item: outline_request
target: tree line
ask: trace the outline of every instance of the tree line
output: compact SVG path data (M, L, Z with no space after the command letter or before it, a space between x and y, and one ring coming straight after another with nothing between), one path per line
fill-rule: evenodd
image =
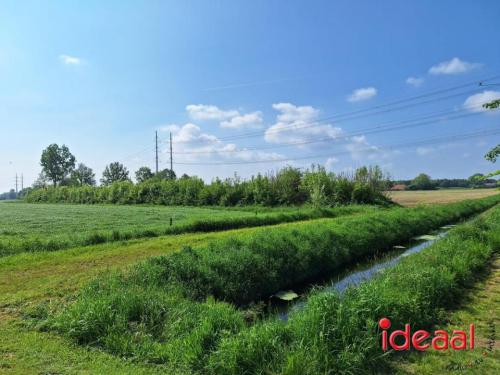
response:
M308 203L318 207L352 203L387 203L388 199L383 195L389 183L387 178L378 166L358 168L353 174L338 174L330 173L320 166L314 166L304 171L297 168L287 167L266 175L258 174L245 181L238 176L224 179L215 178L211 183L205 183L200 177L183 175L179 178L159 178L155 176L134 184L130 181L116 181L110 184L98 186L85 185L81 186L49 186L31 190L26 197L27 202L75 203L94 204L98 203L129 204L197 205L219 205L223 206L254 205L272 206L281 205L297 205Z
M310 169L302 170L289 166L266 175L258 174L245 181L236 175L231 178L222 179L216 178L210 183L205 183L200 177L184 175L178 178L174 172L168 169L153 173L149 167L141 167L135 173L136 184L131 181L128 169L119 162L109 163L103 172L100 186L96 186L95 174L92 169L81 163L76 166L76 159L65 145L52 144L43 151L40 163L43 168L40 176L26 196L27 201L32 202L105 203L133 204L198 205L218 205L225 206L248 205L296 205L308 203L318 206L354 203L378 203L387 202L384 192L389 186L389 179L378 166L362 167L351 173L336 174L326 171L324 167L313 165Z
M82 163L76 164L76 159L67 146L63 145L51 144L42 153L40 163L42 170L38 178L33 185L34 188L43 188L49 185L55 186L96 186L95 174L91 168ZM116 182L131 182L128 169L124 165L119 162L112 162L105 167L100 180L101 185L108 186ZM154 173L147 167L142 167L135 173L136 181L140 183L150 179L175 179L175 173L167 169Z
M429 175L422 173L411 180L397 180L391 181L391 185L405 185L408 190L432 190L446 188L489 188L496 187L497 181L494 179L487 178L484 174L478 173L475 174L466 179L432 179Z

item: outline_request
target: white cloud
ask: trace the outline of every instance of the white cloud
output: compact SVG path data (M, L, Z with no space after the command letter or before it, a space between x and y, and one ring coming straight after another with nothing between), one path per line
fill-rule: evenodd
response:
M373 97L377 94L377 89L373 87L367 87L365 88L360 88L353 91L353 93L346 99L350 102L356 102L365 100L369 99Z
M455 57L450 60L442 62L434 66L429 69L429 73L434 75L445 74L456 74L465 73L469 71L480 67L483 64L477 63L472 63L463 61L456 57Z
M232 117L239 116L239 112L236 110L223 110L214 105L192 104L185 106L189 116L193 119L198 120L225 120Z
M296 106L290 103L279 103L271 105L273 108L281 113L277 116L277 120L280 122L308 121L315 119L319 114L319 110L314 108L311 106Z
M475 94L468 97L465 101L463 105L464 108L472 112L486 112L491 110L483 108L482 105L484 104L500 98L500 91L485 90L481 93ZM491 112L496 112L495 110Z
M421 86L424 80L423 78L412 77L408 77L406 80L406 83L412 86L417 87Z
M245 114L241 114L239 111L234 109L224 110L214 105L194 104L186 105L186 110L190 118L194 120L215 120L220 121L220 127L233 129L254 128L258 128L262 126L263 119L262 116L262 112L258 111Z
M262 126L263 119L262 118L262 113L259 111L250 113L236 116L229 119L221 122L220 125L223 128L231 128L235 129L250 128L258 128Z
M335 127L330 124L323 124L316 122L320 111L310 106L296 106L290 103L278 103L273 105L273 108L279 112L276 118L276 123L271 126L266 130L264 138L267 142L279 144L282 143L301 143L324 138L333 140L339 137L342 133L341 128ZM315 143L314 147L321 147L321 143Z
M273 160L285 159L285 156L274 152L265 152L254 150L248 150L244 148L238 148L236 144L232 143L224 143L219 138L214 135L202 132L201 128L197 125L192 123L188 123L181 126L177 125L170 125L160 128L163 130L172 131L173 135L174 152L178 154L175 156L183 162L195 162L199 161L204 162L238 161Z
M83 61L82 59L77 57L64 54L60 54L62 55L59 55L59 59L63 64L68 65L80 65L84 62Z

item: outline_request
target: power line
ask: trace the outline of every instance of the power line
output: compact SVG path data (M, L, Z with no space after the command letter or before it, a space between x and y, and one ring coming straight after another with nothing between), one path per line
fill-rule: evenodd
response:
M479 86L485 86L484 82L500 78L500 74L480 80L476 80L446 88L432 91L419 95L396 100L367 108L357 110L333 115L313 121L314 122L302 123L300 127L293 123L286 128L267 130L263 132L252 132L219 138L220 141L233 140L260 136L266 134L270 134L281 131L302 129L318 125L322 122L329 121L340 117L337 122L346 121L375 115L403 109L418 105L427 104L436 101L444 100L461 95L465 95L469 91L438 98L432 100L416 103L410 105L397 107L382 111L373 112L375 110L389 107L393 105L412 101L441 94L464 88L474 84L479 84ZM121 158L122 161L130 159L135 156L151 151L151 149L156 150L156 144L153 148L149 146L134 153ZM173 143L189 143L193 141L178 141ZM169 142L166 140L160 140L159 143L164 143ZM358 114L373 111L361 116ZM471 90L475 92L479 89Z
M449 135L436 138L431 138L418 141L388 145L386 146L378 146L375 150L385 149L391 149L397 147L407 147L440 143L452 140L460 140L483 136L500 134L500 129L496 129L492 130L483 130L479 132L461 134ZM250 161L232 162L214 162L208 163L186 162L176 162L176 164L183 165L209 165L213 166L218 165L229 165L252 164L284 162L303 160L348 154L352 151L344 151L340 152L312 155L303 157L295 158L271 159ZM357 152L374 151L374 148L366 148L362 149L358 149Z
M373 127L359 129L353 133L346 133L341 136L331 137L314 138L306 141L297 142L281 143L277 145L272 145L256 147L251 147L239 149L225 150L197 151L192 151L176 152L176 154L185 155L233 153L290 147L299 146L324 142L332 142L342 140L348 140L352 137L368 134L382 133L386 132L428 125L443 121L449 121L482 114L479 112L459 114L474 107L468 107L468 109L439 111L416 118L400 121L393 121ZM454 114L455 116L443 119L443 116L452 115ZM434 120L420 121L427 119L432 119ZM389 127L392 123L396 126Z
M219 138L220 141L236 140L257 137L287 131L292 131L315 127L322 125L326 125L322 123L333 120L334 116L330 116L310 122L296 122L280 128L272 129L267 129L263 131L256 132L237 135ZM336 124L369 117L376 115L397 111L426 104L433 103L444 100L465 95L469 95L477 92L479 89L474 89L454 94L421 102L413 103L398 107L385 109L380 111L362 114L341 119L335 121ZM201 141L196 140L194 141L187 141L175 142L178 143L200 143Z
M399 110L436 102L460 96L474 93L481 90L477 88L449 95L415 103L405 105L394 108L386 108L396 104L399 104L440 94L477 84L477 80L468 83L430 92L416 96L398 100L368 108L329 116L314 121L303 123L297 127L297 121L285 127L277 129L252 132L232 136L222 137L218 140L223 141L262 136L261 135L284 131L302 129L316 126L326 121L330 121L340 117L342 117L335 122L340 123L344 122ZM484 79L480 82L484 82L498 78L500 75ZM190 143L194 141L177 141L176 143ZM387 109L372 112L381 108ZM371 112L360 115L360 112Z

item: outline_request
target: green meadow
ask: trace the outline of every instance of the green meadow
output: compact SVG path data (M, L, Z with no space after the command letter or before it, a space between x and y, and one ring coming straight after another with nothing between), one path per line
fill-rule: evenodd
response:
M46 373L175 374L256 374L387 373L409 373L423 369L432 374L430 362L445 366L447 362L426 354L419 357L388 355L381 357L378 318L388 316L394 322L408 322L426 329L445 324L451 311L458 309L457 301L465 298L481 276L487 274L491 259L500 249L500 200L498 196L435 206L377 208L373 206L354 206L317 210L310 208L252 208L238 209L171 207L1 203L2 241L9 237L5 233L15 222L19 231L28 234L22 240L66 241L56 249L22 250L0 258L0 333L4 339L0 344L0 373L13 374L38 373L42 367ZM448 235L420 253L405 257L402 262L343 294L321 290L321 280L333 277L352 265L451 223L457 224ZM317 285L306 299L304 307L290 313L287 322L261 310L271 296L282 290L295 289L306 284ZM110 238L96 244L85 242L92 233L128 233L139 224L145 230L156 230L155 235ZM487 372L496 370L496 361L487 359L480 368ZM165 232L164 223L171 218L181 231ZM454 363L464 364L474 356L453 358ZM487 335L479 328L478 337Z
M24 252L50 251L79 246L93 245L101 243L151 237L189 232L207 232L227 229L257 226L304 220L322 217L333 217L347 214L369 212L377 207L363 206L352 206L327 209L284 207L277 208L247 207L241 210L235 209L208 208L176 206L104 205L36 204L13 202L2 202L0 206L0 256Z

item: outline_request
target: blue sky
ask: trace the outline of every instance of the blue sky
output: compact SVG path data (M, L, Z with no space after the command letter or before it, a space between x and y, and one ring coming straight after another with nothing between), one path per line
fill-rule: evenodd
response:
M490 132L500 128L500 115L480 112L480 103L500 95L500 86L479 86L474 82L500 74L499 22L500 2L492 1L200 1L1 1L0 11L0 192L12 187L16 172L25 176L25 184L30 184L40 171L39 160L42 149L51 143L67 144L78 160L95 169L98 179L107 162L122 161L132 172L142 165L154 166L153 142L155 129L160 132L160 168L169 167L166 140L171 130L174 138L174 168L177 173L196 174L208 180L215 176L231 176L236 171L244 177L288 164L304 167L317 162L338 173L365 164L381 164L394 178L410 178L423 171L434 177L464 177L495 168L481 157L500 137ZM467 83L471 85L407 102L412 106L390 105L377 113L377 106ZM485 136L457 140L452 136L486 130ZM427 124L389 129L424 117L430 119ZM448 138L447 142L406 145L413 142ZM500 78L487 83L500 83Z

